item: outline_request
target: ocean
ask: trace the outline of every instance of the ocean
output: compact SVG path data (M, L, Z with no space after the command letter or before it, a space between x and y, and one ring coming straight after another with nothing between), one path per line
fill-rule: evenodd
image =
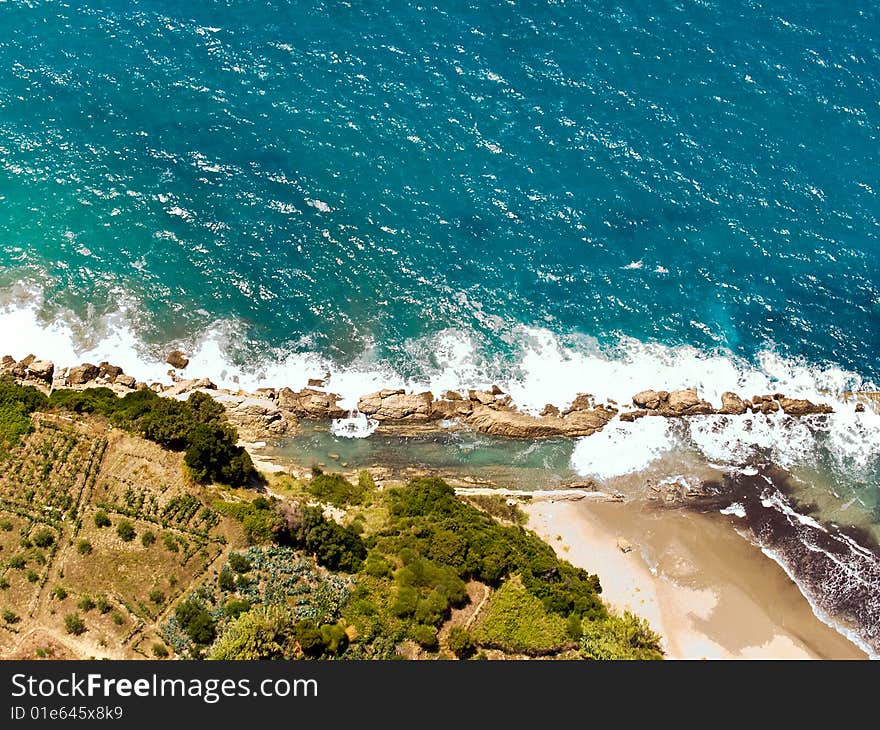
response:
M153 0L63 3L14 0L0 3L0 324L4 350L19 358L31 352L63 364L108 359L141 379L166 379L163 355L174 346L194 354L188 371L223 384L300 386L330 372L329 386L353 404L361 394L389 384L441 389L500 383L524 409L566 404L580 391L626 403L640 389L697 386L710 401L731 389L745 396L774 391L836 404L834 416L797 422L778 416L702 417L685 424L619 423L574 445L568 466L579 475L606 478L643 469L665 453L684 449L737 474L781 466L821 522L855 528L870 552L880 532L880 415L841 402L845 390L877 390L880 374L880 8L864 0L810 4L792 2L462 2L436 6L414 2L177 2Z

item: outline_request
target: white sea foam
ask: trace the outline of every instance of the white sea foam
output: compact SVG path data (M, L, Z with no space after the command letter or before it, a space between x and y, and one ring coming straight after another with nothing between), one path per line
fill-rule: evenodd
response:
M877 388L855 374L833 366L817 367L765 351L752 364L725 351L707 352L688 346L672 347L623 338L614 348L602 348L587 338L560 338L544 328L521 327L498 335L518 350L509 361L483 354L473 334L452 329L406 344L408 358L422 367L418 378L405 377L367 347L361 357L344 368L303 346L302 351L267 350L260 358L233 357L232 348L243 339L235 323L219 322L192 341L147 345L135 334L136 307L120 295L124 307L115 315L85 324L73 318L46 322L39 316L39 297L20 298L0 311L0 350L17 358L33 353L62 365L108 360L140 380L169 382L163 353L175 346L192 353L187 375L210 378L221 387L252 389L265 386L303 388L311 378L330 376L325 388L342 396L341 406L354 410L361 395L389 386L431 391L436 395L499 384L521 409L537 414L548 403L564 409L580 391L626 406L634 393L647 388L679 389L696 386L703 398L719 406L722 392L729 389L743 396L776 392L834 405L837 412L827 417L796 420L780 414L737 417L714 416L689 418L685 445L700 449L710 461L743 466L761 454L785 467L811 459L820 440L843 470L866 470L880 454L880 415L869 409L860 414L838 397L846 389ZM664 448L672 448L672 436L661 434L662 420L645 419L630 425L613 423L590 438L620 445L630 435L629 459L647 464ZM594 447L579 443L578 464L587 464ZM487 327L502 326L487 319Z
M379 424L377 420L368 418L367 416L359 412L355 411L348 418L334 419L331 424L331 432L336 436L346 438L365 438L374 433Z
M632 422L614 421L597 433L579 440L571 457L571 466L579 475L606 478L641 471L676 445L676 440L671 434L671 424L667 419L646 417Z

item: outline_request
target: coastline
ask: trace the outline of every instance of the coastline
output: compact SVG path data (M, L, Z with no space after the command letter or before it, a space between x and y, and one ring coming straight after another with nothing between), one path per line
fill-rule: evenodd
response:
M783 569L743 537L723 517L676 509L660 509L635 500L624 505L593 502L542 501L523 506L530 519L528 525L568 561L598 574L603 587L603 599L619 611L629 610L643 618L660 634L669 659L867 659L865 652L816 616L810 604ZM623 553L616 544L619 536L633 544L631 552Z

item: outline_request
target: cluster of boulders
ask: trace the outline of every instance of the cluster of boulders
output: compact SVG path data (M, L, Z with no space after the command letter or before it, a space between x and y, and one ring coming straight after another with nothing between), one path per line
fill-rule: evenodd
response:
M731 392L722 393L720 408L700 398L696 388L667 391L646 390L633 395L631 408L619 408L615 402L599 403L589 394L581 393L564 410L548 403L538 416L518 410L510 397L497 386L487 390L447 391L438 399L430 392L409 393L402 389L385 389L362 396L356 406L359 412L391 429L421 428L430 429L457 423L487 434L511 438L572 437L587 436L601 429L617 415L624 422L647 416L682 417L702 415L742 415L748 413L772 414L779 411L794 417L830 413L831 406L786 397L781 393L754 396L746 400ZM137 382L120 367L107 362L82 364L58 371L52 363L30 355L19 362L7 354L0 363L0 370L43 389L107 386L121 393L140 388L148 388L168 397L182 397L195 390L207 391L226 408L230 421L237 426L246 440L258 440L295 431L299 419L317 420L340 419L351 414L340 405L341 397L324 390L326 379L312 379L302 390L261 388L254 393L233 392L219 389L207 378L182 379L175 374L171 384ZM189 359L180 351L172 351L165 360L179 370L185 368Z
M710 403L699 398L696 388L673 391L662 391L648 390L637 393L633 398L633 404L638 410L628 412L621 415L621 420L631 421L643 416L650 415L669 417L718 414L723 415L742 415L749 412L769 414L781 411L788 415L799 416L832 413L834 408L825 404L817 404L808 400L788 398L781 394L754 395L750 400L744 399L732 392L724 392L721 397L721 408L716 408Z

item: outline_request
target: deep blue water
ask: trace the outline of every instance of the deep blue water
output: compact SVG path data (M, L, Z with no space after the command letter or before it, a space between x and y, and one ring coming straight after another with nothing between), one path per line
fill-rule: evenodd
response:
M404 374L417 374L432 348L412 345L449 328L472 335L486 350L514 352L517 323L610 343L622 335L669 344L728 349L747 358L766 348L817 363L832 362L872 379L880 377L880 142L880 13L876 4L858 0L843 2L478 2L434 5L411 2L135 2L5 2L0 7L0 280L44 293L42 311L49 320L62 309L88 322L124 304L140 338L156 348L193 338L221 320L230 324L232 358L309 349L348 363L369 348Z

